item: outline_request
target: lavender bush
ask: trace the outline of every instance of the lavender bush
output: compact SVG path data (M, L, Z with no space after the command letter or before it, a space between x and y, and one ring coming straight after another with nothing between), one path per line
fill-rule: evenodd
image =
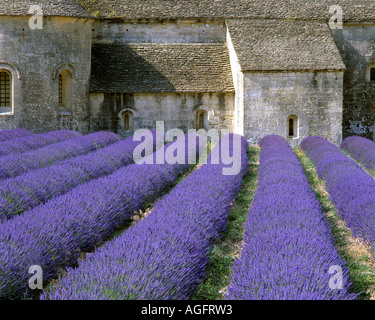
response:
M75 187L85 182L110 174L124 166L128 165L134 162L133 155L134 150L142 142L133 140L133 136L129 138L88 154L59 162L49 167L30 171L17 177L5 180L0 184L0 221L8 219L29 209L46 202L52 198L66 193ZM156 141L155 130L151 142L151 148L145 148L155 151Z
M364 165L364 167L371 170L375 170L375 143L372 141L363 137L356 136L352 136L344 139L341 144L341 148L350 154L353 158L359 162Z
M107 239L111 235L139 210L144 209L145 204L155 199L166 191L182 173L187 171L190 166L186 160L185 164L132 164L118 170L112 174L78 186L66 194L53 199L5 222L0 225L0 298L19 298L31 293L28 288L29 266L38 265L42 267L45 284L54 277L60 268L75 266L82 252L93 250L96 245ZM181 144L187 148L191 147L184 143L187 135L158 150L149 157L155 159L160 152L166 152L167 148L173 144Z
M82 137L82 136L58 143L46 146L42 148L21 154L13 154L1 157L0 160L0 180L16 177L31 170L37 169L50 166L56 162L91 152L120 140L119 136L110 132L97 132Z
M28 130L20 128L16 128L18 129L4 130L0 131L0 143L4 141L6 141L22 137L32 135L32 132Z
M260 141L261 148L258 187L245 227L244 242L240 258L235 261L231 278L231 284L228 289L227 299L262 300L317 300L340 299L355 299L356 296L349 292L350 284L346 263L337 252L329 226L323 215L320 205L313 192L304 173L302 166L285 139L271 134ZM329 284L331 275L329 271L330 267L335 265L340 266L343 271L343 277L344 289L330 289Z
M86 260L81 260L79 268L68 270L67 276L59 280L52 290L43 294L40 299L188 299L205 276L205 271L214 242L219 239L226 226L231 204L240 190L243 176L248 170L247 156L248 142L241 136L241 169L239 174L223 176L222 171L224 164L212 164L210 155L207 164L200 168L174 188L169 194L156 202L149 216L135 225L113 240L87 256Z
M20 153L24 153L29 151L38 149L43 147L49 145L68 140L69 139L82 136L81 134L75 131L63 130L58 131L54 131L40 134L35 134L27 136L22 137L8 141L6 141L0 144L0 157L11 154Z
M331 200L337 209L339 214L353 233L354 237L359 237L373 247L375 246L375 180L369 175L357 164L340 151L335 145L320 137L309 137L301 142L301 147L317 168L319 178L325 180L325 185L330 195Z

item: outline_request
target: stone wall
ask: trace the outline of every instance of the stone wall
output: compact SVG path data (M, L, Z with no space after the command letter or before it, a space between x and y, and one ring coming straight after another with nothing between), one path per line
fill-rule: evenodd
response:
M375 63L375 23L345 23L342 29L333 29L332 33L347 69L344 76L344 92L343 115L343 136L360 135L372 139L374 138L375 106L375 88L374 84L370 84L367 78L368 67L370 63Z
M88 132L89 120L89 85L91 61L91 54L92 24L91 20L62 17L43 17L43 29L30 29L29 24L29 17L16 17L0 16L0 69L9 70L13 76L14 99L13 112L0 114L0 129L8 129L22 126L35 132L41 132L59 129L61 124L66 127L83 132ZM63 69L68 69L72 74L73 81L72 104L72 123L66 123L66 119L60 118L58 102L58 75Z
M121 118L123 112L130 111L133 115L133 129L155 129L156 121L164 121L166 130L177 128L184 130L185 132L189 129L196 128L196 115L199 110L205 110L208 114L208 122L209 128L222 129L229 129L233 132L234 106L234 94L206 93L180 93L152 94L97 94L93 93L90 97L91 105L91 116L90 131L106 130L110 130L121 134L122 129Z
M342 119L342 97L343 72L284 72L260 73L244 72L244 128L245 136L251 143L255 144L264 136L270 134L277 134L286 138L290 141L291 145L296 146L306 137L312 135L322 136L337 144L341 143L342 133L341 123ZM288 120L289 116L296 116L298 125L296 137L288 138Z
M227 29L227 36L226 41L230 58L230 61L233 78L234 85L236 94L235 95L235 104L234 125L234 133L241 134L239 135L244 135L244 75L241 69L236 51L235 51L231 37L229 32Z

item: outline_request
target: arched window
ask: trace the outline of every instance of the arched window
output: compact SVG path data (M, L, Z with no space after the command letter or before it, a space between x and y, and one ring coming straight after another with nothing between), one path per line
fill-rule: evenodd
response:
M65 111L71 112L72 110L72 75L70 71L68 70L64 70L60 73L59 78L59 88L58 95L60 112L63 111L67 112Z
M199 110L197 113L197 124L196 126L198 130L201 129L209 130L208 129L208 112L204 110Z
M297 137L298 135L298 118L294 115L292 115L288 117L287 122L287 136L290 138Z
M135 121L133 120L137 119L137 110L132 108L133 107L124 107L119 111L117 115L118 115L117 129L119 132L126 131L126 135L127 134L134 132L135 128Z
M0 112L11 112L12 110L12 77L11 73L6 70L0 70Z
M372 67L370 70L370 80L371 82L375 81L375 67Z

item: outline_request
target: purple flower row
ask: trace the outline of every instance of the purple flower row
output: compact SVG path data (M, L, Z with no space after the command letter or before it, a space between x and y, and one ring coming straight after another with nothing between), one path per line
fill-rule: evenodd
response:
M50 167L33 170L14 178L3 181L0 187L0 221L5 220L43 203L55 197L66 193L75 187L85 182L110 174L124 166L128 165L134 162L133 155L134 150L142 142L134 141L132 136L126 139L91 153L56 163ZM156 137L153 133L154 139L150 141L152 144L150 150L155 151Z
M375 143L367 138L356 136L352 136L346 138L342 141L341 148L350 154L354 159L363 164L365 168L373 170L375 169Z
M212 164L209 157L208 162L175 187L169 194L156 202L149 216L124 232L124 233L87 256L85 260L81 260L78 269L69 269L67 275L54 285L52 290L43 294L40 299L74 299L95 300L118 299L188 299L204 278L214 241L219 239L225 229L232 203L240 189L243 177L248 169L247 155L248 143L242 136L240 142L241 169L238 175L222 175L223 164Z
M22 137L31 135L33 134L32 132L25 129L20 128L16 128L18 129L4 130L0 131L0 142L6 141Z
M31 170L47 167L59 161L74 157L91 152L120 140L119 136L110 132L97 132L85 136L81 136L61 142L46 146L42 148L24 153L20 154L11 154L0 158L0 180L16 177Z
M264 137L260 142L261 149L258 186L247 221L245 225L244 244L239 259L235 260L231 281L226 298L237 300L307 300L353 299L357 297L349 292L350 284L345 260L340 257L336 249L329 225L323 214L319 203L315 196L305 175L302 166L285 139L279 136L272 135ZM343 289L331 289L329 285L332 275L329 271L332 266L339 266L343 271Z
M24 153L29 151L38 149L43 147L49 145L68 140L69 139L82 136L79 132L66 130L62 130L58 131L54 131L40 134L35 134L19 138L4 142L0 144L0 157L2 156L19 153Z
M375 180L362 169L359 165L342 153L338 147L321 137L309 137L302 141L301 146L316 167L320 178L325 180L325 185L332 201L341 217L353 233L354 237L359 237L368 242L374 247L375 245Z
M30 275L28 271L30 266L35 265L42 267L44 284L48 283L57 273L60 268L75 266L82 253L93 250L95 246L106 240L110 236L139 210L143 209L148 202L154 200L165 192L183 172L187 171L190 166L186 160L185 164L132 164L122 168L111 174L78 186L66 194L55 198L5 222L0 225L0 298L19 298L29 294L28 281ZM151 157L155 158L155 154L164 153L171 144L185 144L185 136L157 150Z

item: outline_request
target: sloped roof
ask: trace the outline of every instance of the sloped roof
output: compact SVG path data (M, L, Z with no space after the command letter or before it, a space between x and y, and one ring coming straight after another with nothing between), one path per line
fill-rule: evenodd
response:
M93 18L93 15L87 9L80 5L77 0L0 0L0 16L8 15L11 16L26 16L35 14L33 13L29 13L30 7L34 5L38 5L42 8L44 16L55 16L72 17Z
M171 19L208 18L212 19L249 18L289 19L320 20L328 21L333 16L329 12L330 5L341 5L344 15L344 21L375 21L375 1L371 0L254 0L33 0L0 0L0 15L11 15L22 16L29 15L29 9L31 5L42 5L44 16L63 16L93 18L92 17L134 19Z
M233 82L228 51L225 44L133 44L129 45L107 44L99 44L92 47L92 69L91 92L120 93L147 93L180 92L234 92Z
M268 19L262 20L258 19L254 20L248 19L235 19L226 21L231 38L242 70L247 71L312 70L344 70L346 69L339 52L331 35L329 28L325 22L309 21L293 21Z
M86 7L92 9L90 10L100 12L100 16L109 18L142 19L164 19L195 18L221 18L225 19L234 18L255 18L288 19L319 20L327 21L333 16L329 11L330 5L341 5L344 15L344 21L375 21L375 1L371 0L258 0L103 0L76 0L81 3L85 2Z

